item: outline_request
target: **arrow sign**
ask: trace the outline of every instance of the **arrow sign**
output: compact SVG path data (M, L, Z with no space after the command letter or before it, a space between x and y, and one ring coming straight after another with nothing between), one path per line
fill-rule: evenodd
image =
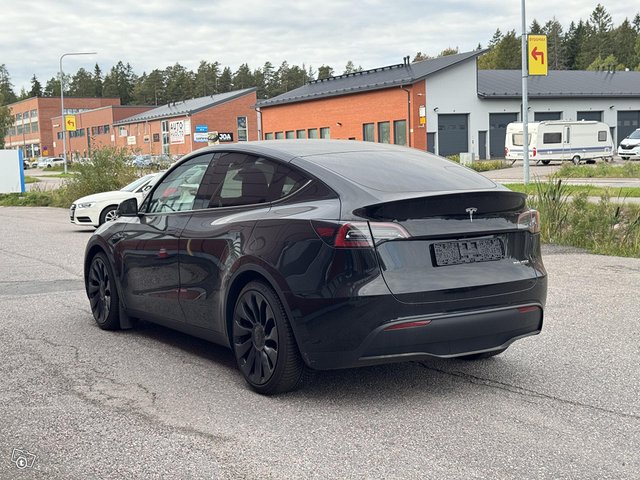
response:
M528 35L527 40L528 58L528 75L548 75L548 65L544 58L548 57L547 44L547 39L546 35Z
M68 131L76 131L76 119L75 115L66 115L64 116L65 122L65 130Z
M532 57L537 61L539 56L540 58L541 56L541 64L544 65L544 52L540 51L537 50L537 46L535 46L531 52Z

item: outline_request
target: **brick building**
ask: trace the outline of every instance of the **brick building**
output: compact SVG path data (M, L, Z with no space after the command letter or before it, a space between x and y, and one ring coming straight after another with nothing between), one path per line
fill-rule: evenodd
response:
M116 133L113 127L114 123L135 115L141 114L154 108L153 106L134 106L110 105L105 107L89 110L76 114L76 130L67 132L67 154L69 158L78 157L89 157L92 149L97 148L116 145ZM53 138L53 151L55 156L61 156L63 148L62 133L62 117L58 116L51 119Z
M400 64L313 81L299 88L270 99L260 101L257 106L260 113L262 139L293 138L326 138L359 140L404 145L427 150L426 105L426 80L428 76L459 63L478 56L482 52L470 52L410 64L408 57Z
M61 103L59 97L33 97L8 105L14 120L5 137L5 148L22 150L24 158L31 158L41 156L54 156L54 139L52 118L61 116ZM120 98L83 98L65 97L65 114L73 114L101 107L120 104Z
M257 114L254 108L257 100L255 87L221 94L170 103L114 122L112 135L115 135L115 145L122 147L128 147L132 152L156 155L182 155L207 145L209 141L230 142L258 140Z

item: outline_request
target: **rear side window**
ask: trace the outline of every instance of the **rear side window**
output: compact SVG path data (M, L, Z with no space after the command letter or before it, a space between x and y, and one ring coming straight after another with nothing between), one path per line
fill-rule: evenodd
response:
M607 139L607 132L606 130L604 131L599 131L598 134L598 141L601 142L605 142Z
M562 142L562 136L561 132L549 132L543 134L543 143L546 144L557 144Z
M246 205L254 205L276 201L295 192L308 182L308 178L297 171L283 164L262 157L233 153L219 155L214 161L213 167L202 182L208 186L203 192L209 191L206 201L206 206L213 208Z

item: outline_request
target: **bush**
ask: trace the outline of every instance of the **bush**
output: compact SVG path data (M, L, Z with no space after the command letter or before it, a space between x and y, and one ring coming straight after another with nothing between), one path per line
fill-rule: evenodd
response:
M118 190L137 178L138 174L135 168L127 163L128 153L124 148L106 147L93 151L91 162L83 163L75 163L74 168L75 174L65 180L58 192L61 206L68 207L72 202L81 197L105 191Z
M636 178L640 177L640 164L636 164L628 162L622 166L616 165L612 165L605 163L599 163L594 166L584 165L576 166L572 164L564 163L557 173L557 176L567 178Z
M0 206L57 206L54 196L51 192L37 191L29 191L31 192L0 194Z

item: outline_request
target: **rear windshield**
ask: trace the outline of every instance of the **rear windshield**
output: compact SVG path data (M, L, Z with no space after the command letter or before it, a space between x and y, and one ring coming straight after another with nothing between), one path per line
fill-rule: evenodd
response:
M473 171L447 160L428 153L406 149L401 149L397 152L347 152L314 156L313 162L351 181L369 189L386 192L419 192L495 188L496 184Z

